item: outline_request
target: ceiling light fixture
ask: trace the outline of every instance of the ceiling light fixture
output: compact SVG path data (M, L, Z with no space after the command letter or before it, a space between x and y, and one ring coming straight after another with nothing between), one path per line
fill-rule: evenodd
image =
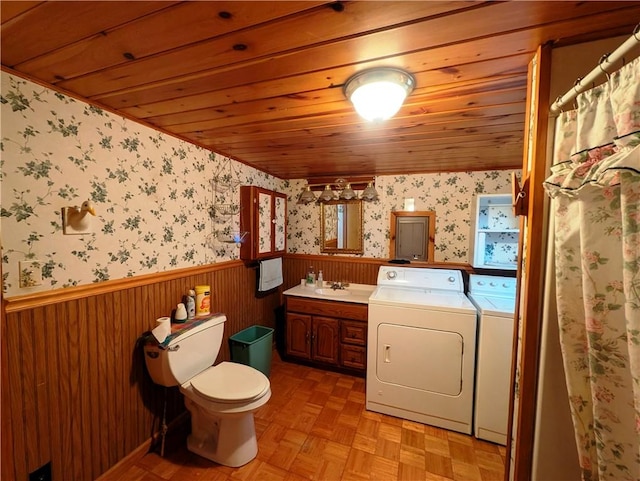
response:
M354 75L345 83L344 94L353 104L359 115L370 121L380 121L388 119L397 113L406 98L413 90L415 86L415 79L411 74L399 69L386 67L362 71Z
M337 178L334 182L314 184L309 184L304 187L297 200L297 204L310 204L314 202L321 203L344 200L345 201L359 199L366 201L374 201L378 200L378 193L373 185L374 181L365 180L357 181L356 189L364 189L360 198L352 186L352 183L343 178ZM317 199L312 191L312 187L316 187L316 190L323 190ZM319 188L324 187L324 189Z

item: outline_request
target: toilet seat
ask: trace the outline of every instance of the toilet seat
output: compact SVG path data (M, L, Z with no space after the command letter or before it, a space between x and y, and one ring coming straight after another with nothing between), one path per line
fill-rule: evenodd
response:
M270 388L270 383L267 377L258 370L242 364L231 362L223 362L215 366L209 368L194 377L189 382L194 392L203 398L216 403L242 403L262 397Z

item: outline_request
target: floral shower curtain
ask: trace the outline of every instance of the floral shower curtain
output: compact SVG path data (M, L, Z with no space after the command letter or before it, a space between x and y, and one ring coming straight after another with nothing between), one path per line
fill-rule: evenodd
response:
M551 197L555 228L555 257L558 318L566 379L583 480L640 480L640 59L636 59L611 76L606 83L581 94L576 98L577 110L562 113L557 119L552 174L545 182L545 188Z

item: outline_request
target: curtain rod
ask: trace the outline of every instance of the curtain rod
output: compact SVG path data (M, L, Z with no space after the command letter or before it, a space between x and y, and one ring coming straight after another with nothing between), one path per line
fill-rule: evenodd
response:
M624 58L624 56L640 43L640 22L635 28L631 36L613 52L602 56L597 66L584 77L577 79L573 87L563 95L559 96L550 108L551 114L560 114L562 106L572 101L581 93L587 90L594 81L603 74L608 76L611 72L606 69Z

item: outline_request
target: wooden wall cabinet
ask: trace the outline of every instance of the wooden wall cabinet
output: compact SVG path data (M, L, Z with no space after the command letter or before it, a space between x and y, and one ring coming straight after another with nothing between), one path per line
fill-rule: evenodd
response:
M247 233L240 247L240 258L244 260L256 260L280 255L286 253L286 245L287 199L286 195L255 186L240 186L240 230Z
M366 368L366 347L368 306L364 304L328 301L291 296L287 296L286 301L287 310L286 317L286 353L288 357L310 362L320 367L340 368L364 376Z

